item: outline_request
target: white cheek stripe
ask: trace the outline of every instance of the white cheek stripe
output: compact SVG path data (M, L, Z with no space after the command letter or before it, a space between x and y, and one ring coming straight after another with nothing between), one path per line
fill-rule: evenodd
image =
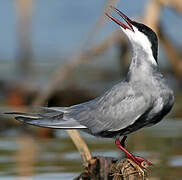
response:
M149 40L146 35L139 31L138 30L137 28L133 26L133 30L134 28L135 33L128 29L125 29L121 27L122 31L126 34L132 44L133 48L140 46L141 46L148 55L149 56L148 59L152 64L157 65L156 60L154 59L151 47L152 46L150 41Z

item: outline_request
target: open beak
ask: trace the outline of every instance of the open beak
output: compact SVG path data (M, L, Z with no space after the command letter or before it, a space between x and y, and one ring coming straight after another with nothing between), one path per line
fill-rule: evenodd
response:
M127 25L123 23L117 19L107 13L106 12L106 16L107 16L115 22L120 26L124 28L124 29L128 29L134 32L135 32L131 23L133 21L131 20L124 14L119 10L116 8L111 6L111 8L123 18L127 24Z

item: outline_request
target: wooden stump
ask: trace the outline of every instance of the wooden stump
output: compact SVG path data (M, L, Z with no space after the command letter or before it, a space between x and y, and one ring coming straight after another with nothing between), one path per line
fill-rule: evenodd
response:
M107 157L93 157L88 163L85 167L85 169L83 173L78 177L73 180L148 180L146 170L141 169L141 168L132 161L128 159L116 160L118 159Z

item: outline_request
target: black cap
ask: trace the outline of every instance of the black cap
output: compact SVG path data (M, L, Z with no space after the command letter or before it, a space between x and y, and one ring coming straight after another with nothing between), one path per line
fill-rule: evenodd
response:
M130 23L138 29L138 30L146 35L151 43L152 47L151 46L152 50L153 56L157 63L158 53L158 39L156 34L152 29L145 25L134 21L133 21Z

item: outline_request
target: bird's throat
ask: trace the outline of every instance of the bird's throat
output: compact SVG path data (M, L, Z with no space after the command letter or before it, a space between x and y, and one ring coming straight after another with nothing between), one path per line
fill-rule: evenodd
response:
M127 79L132 80L142 79L146 77L150 77L152 76L155 69L158 69L158 66L154 58L151 53L147 53L146 51L135 51L134 50L133 55L129 69L127 77Z

